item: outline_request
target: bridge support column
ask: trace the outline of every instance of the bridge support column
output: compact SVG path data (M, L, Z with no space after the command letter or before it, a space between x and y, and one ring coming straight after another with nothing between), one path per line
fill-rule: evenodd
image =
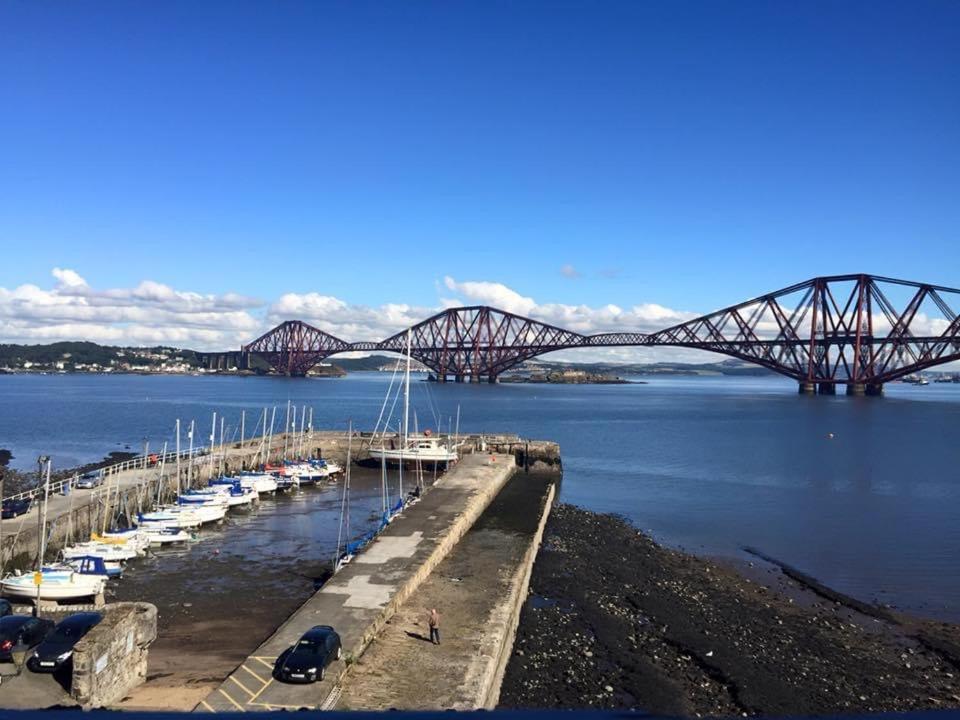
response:
M822 382L818 384L818 393L822 395L836 395L836 385L833 383L828 383Z
M499 379L497 375L495 374L490 374L488 377L488 383L491 384L499 384Z
M864 383L851 383L853 382L847 384L846 389L846 394L849 396L864 396L866 393L866 387Z
M811 395L815 394L816 390L816 384L812 382L800 381L798 389L799 394Z
M883 388L883 384L877 383L869 383L865 385L866 396L882 396L884 393Z
M456 375L455 376L455 383L463 383L464 381L464 377L462 374L458 374Z

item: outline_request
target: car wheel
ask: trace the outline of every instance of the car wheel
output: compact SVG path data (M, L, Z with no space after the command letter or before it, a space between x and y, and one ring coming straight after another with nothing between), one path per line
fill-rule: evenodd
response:
M335 660L340 660L342 656L342 648L338 646L336 653Z
M325 678L325 667L321 667L319 672L318 675L318 680L323 681Z

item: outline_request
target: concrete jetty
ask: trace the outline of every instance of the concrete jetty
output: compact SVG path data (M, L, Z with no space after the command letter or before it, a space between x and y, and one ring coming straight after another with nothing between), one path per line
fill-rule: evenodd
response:
M555 492L555 478L548 474L515 474L462 540L400 608L343 679L336 710L384 711L392 708L423 711L493 709L497 704L504 673L511 654L520 611L527 596L531 572ZM432 607L440 613L441 645L430 645L427 615Z
M380 536L311 598L195 709L210 712L260 711L274 709L328 708L336 703L335 691L348 669L409 596L416 591L470 529L516 470L516 458L509 454L476 453L464 456L460 463L443 475L424 495L420 502L406 509ZM319 624L332 625L341 636L344 658L328 666L326 680L309 685L280 684L271 677L275 658L311 627Z

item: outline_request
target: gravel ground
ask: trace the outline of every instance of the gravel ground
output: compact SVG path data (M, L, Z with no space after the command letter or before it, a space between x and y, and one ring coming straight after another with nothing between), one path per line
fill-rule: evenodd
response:
M523 609L514 650L501 693L501 708L635 708L656 713L690 716L786 715L960 707L960 674L957 651L957 626L891 616L877 617L846 605L837 597L810 594L804 603L780 591L788 585L802 592L775 567L753 580L727 565L661 547L621 519L560 504L551 515L531 583L531 595Z

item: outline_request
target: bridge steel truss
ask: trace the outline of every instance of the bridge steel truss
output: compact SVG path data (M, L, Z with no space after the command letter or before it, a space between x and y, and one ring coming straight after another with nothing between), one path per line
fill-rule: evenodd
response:
M953 308L960 308L960 290L862 274L815 278L652 333L621 332L585 335L488 306L450 308L380 342L349 343L300 321L286 321L242 349L264 357L278 372L299 376L330 355L347 351L405 352L409 335L412 357L427 366L442 383L448 378L495 381L500 374L522 362L545 353L582 347L669 346L711 351L753 363L798 380L801 392L833 393L840 383L852 394L879 394L884 383L960 357L960 316Z

